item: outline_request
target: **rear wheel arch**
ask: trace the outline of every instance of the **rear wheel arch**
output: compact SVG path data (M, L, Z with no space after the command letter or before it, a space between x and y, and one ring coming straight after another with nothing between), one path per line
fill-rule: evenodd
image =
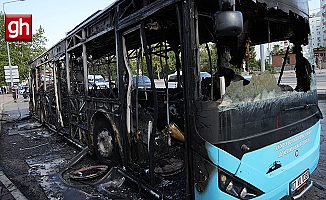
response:
M103 112L99 111L94 113L90 121L91 126L90 131L91 135L90 135L92 147L91 149L101 163L109 166L110 167L114 166L118 164L120 159L119 152L119 147L118 143L119 139L118 129L117 129L115 124L111 117Z

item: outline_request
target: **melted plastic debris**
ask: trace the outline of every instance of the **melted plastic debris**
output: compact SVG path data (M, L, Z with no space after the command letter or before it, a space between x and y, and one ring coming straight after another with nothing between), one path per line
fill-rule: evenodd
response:
M98 165L94 166L91 166L82 168L77 170L70 174L70 178L78 180L82 180L91 179L99 176L105 173L108 168L108 166L104 165Z
M174 175L180 173L184 169L184 165L183 161L178 159L172 158L168 159L164 159L163 162L164 162L163 166L158 166L154 169L155 173L157 173L161 175L162 176L169 176Z
M62 180L59 173L60 167L67 161L59 155L49 155L45 157L44 155L39 155L39 156L27 159L26 158L26 162L30 168L28 172L30 176L40 176L39 181L40 186L43 188L44 192L49 200L61 200L65 199L74 200L80 200L85 199L83 200L94 199L104 199L103 196L96 194L86 192L78 188L81 188L79 184L73 185L76 187L73 187Z
M123 183L124 183L126 179L118 172L116 168L111 168L107 175L107 177L98 185L97 186L97 190L101 193L107 197L115 199L124 199L128 197L129 196L128 191L127 189L123 187Z
M226 88L226 92L223 98L222 104L219 106L225 106L236 103L257 101L271 99L279 96L283 94L282 90L278 87L277 82L275 76L272 75L267 71L261 75L253 75L249 84L243 87L243 81L231 82L230 86Z
M43 161L38 157L27 159L26 158L26 162L29 166L30 167L29 172L28 174L34 176L34 175L47 176L51 174L57 172L53 170L56 169L58 169L61 164L65 162L65 160L59 156L49 156L48 159Z
M304 58L306 58L312 67L313 71L312 73L315 73L316 65L316 63L314 55L313 48L311 44L312 44L312 38L310 34L308 37L309 43L308 41L308 45L302 45L302 53ZM310 81L310 89L313 90L317 90L317 86L316 77L314 76L310 76L311 80Z
M31 122L25 122L27 123L23 123L16 125L15 123L14 126L8 129L8 135L15 135L20 134L18 135L24 136L28 138L32 137L36 135L45 137L49 137L50 135L50 133L41 126L43 125L37 122L29 123Z

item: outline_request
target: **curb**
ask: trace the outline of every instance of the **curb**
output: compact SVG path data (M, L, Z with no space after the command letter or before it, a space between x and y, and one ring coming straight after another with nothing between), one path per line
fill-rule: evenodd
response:
M10 199L17 200L28 200L20 191L5 175L2 170L1 172L0 170L0 188L3 184L4 188L2 189L2 193L1 191L0 196L1 200L2 198L8 200L12 200ZM6 194L3 196L7 198L3 198L2 194ZM8 191L9 193L6 192Z
M9 200L28 200L20 191L7 177L4 173L2 168L0 166L0 199ZM11 102L12 101L7 101L9 102L4 102L0 104L1 114L0 118L2 119L3 116L2 115L4 108L4 104ZM0 121L0 132L2 129L2 121Z

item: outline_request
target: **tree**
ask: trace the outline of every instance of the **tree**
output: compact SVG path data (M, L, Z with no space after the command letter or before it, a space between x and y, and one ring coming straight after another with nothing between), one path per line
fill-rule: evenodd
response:
M157 44L153 44L149 47L150 52L151 62L153 69L153 77L158 79L166 76L171 73L175 72L176 68L176 57L175 53L171 47L170 48L168 44L160 43L155 43ZM149 75L146 61L146 57L144 55L140 56L139 55L139 50L131 52L128 52L128 54L131 59L128 61L131 68L133 75L137 74L137 71L138 71L140 75ZM138 67L140 68L137 70L137 66ZM166 53L164 52L167 51Z
M216 44L210 43L206 44L208 45L204 44L200 45L200 50L199 48L200 54L200 65L201 71L205 71L210 73L211 68L210 65L212 65L213 72L214 71L215 71L217 59L217 51ZM207 48L208 47L210 55L211 55L211 62L213 63L210 63L210 61Z
M278 55L280 52L280 45L277 44L273 46L272 55Z
M254 46L250 46L249 49L249 54L248 69L249 71L254 70L252 71L259 70L259 64L257 60L256 59L256 55L257 55L255 51L255 47Z
M26 80L28 77L28 62L38 56L46 50L45 46L48 39L44 36L45 32L41 25L32 36L32 42L10 42L9 44L11 63L12 66L18 66L20 81ZM0 85L6 85L4 75L4 66L8 66L8 60L7 47L5 39L5 30L3 13L0 13L0 26L2 31L0 33Z

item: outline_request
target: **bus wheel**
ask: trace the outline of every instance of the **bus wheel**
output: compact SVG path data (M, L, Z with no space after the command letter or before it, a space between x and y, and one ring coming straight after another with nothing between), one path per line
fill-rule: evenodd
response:
M105 119L100 119L95 125L93 133L94 149L95 154L99 161L103 164L107 165L111 167L117 164L117 154L115 140L113 132L109 122Z

